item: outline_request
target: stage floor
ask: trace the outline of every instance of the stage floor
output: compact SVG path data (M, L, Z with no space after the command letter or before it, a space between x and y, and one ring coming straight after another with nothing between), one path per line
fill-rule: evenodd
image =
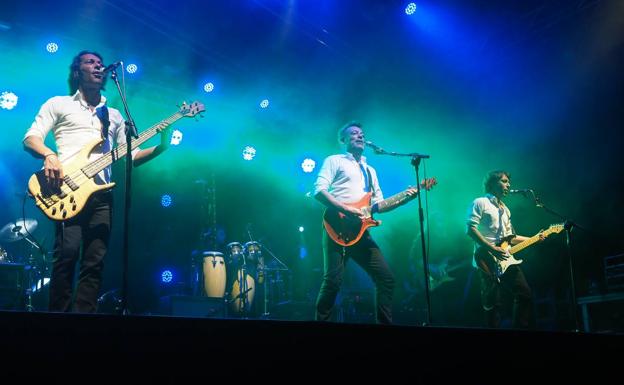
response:
M229 374L240 369L243 376L255 373L258 379L285 379L285 373L295 370L300 372L293 380L321 374L329 367L335 368L346 367L354 377L388 369L393 377L418 378L437 383L436 378L453 378L466 375L465 383L486 382L493 375L516 376L545 370L550 378L596 380L617 374L620 366L613 364L624 357L624 336L586 333L399 326L291 321L199 318L186 317L94 315L2 311L0 315L0 332L4 357L3 374L10 376L23 374L26 367L29 375L52 376L92 369L103 376L114 376L114 370L125 370L130 375L145 378L159 378L175 384L179 378L195 377L208 379L220 372Z

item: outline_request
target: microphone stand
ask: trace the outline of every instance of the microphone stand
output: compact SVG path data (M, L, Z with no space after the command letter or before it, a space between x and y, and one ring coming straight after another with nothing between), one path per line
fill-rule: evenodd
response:
M538 196L533 192L535 191L528 189L531 195L536 207L544 209L547 212L563 220L564 224L564 228L566 235L566 255L568 260L570 277L571 306L575 324L575 333L580 331L578 314L577 309L577 304L575 283L573 263L571 249L571 230L575 227L585 231L589 231L587 229L570 220L543 204Z
M125 129L127 150L126 155L125 190L125 201L123 233L122 260L122 283L121 298L119 306L117 310L119 315L123 315L127 314L128 262L129 258L128 254L129 242L129 212L131 205L131 182L133 162L132 157L132 138L138 139L138 135L134 121L129 111L125 95L120 86L115 68L111 70L111 77L114 81L122 101L127 119L125 123Z
M411 165L414 166L416 175L416 184L418 187L419 191L417 195L418 203L420 229L424 276L424 281L426 305L426 320L423 324L423 326L431 325L432 320L431 313L430 288L429 277L430 276L428 258L426 248L424 230L424 217L422 205L419 171L420 160L431 157L428 155L416 153L403 153L389 152L376 145L370 145L376 154L411 158Z

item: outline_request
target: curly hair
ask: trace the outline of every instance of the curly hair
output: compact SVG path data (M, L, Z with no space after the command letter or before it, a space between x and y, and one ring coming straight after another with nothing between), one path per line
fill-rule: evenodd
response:
M81 61L81 57L87 54L91 54L98 57L104 63L103 57L98 53L93 51L83 50L76 55L73 59L71 64L69 68L70 69L68 78L69 94L72 95L78 90L79 86L79 77L78 72L80 68ZM105 90L106 76L103 80L102 86L101 90Z

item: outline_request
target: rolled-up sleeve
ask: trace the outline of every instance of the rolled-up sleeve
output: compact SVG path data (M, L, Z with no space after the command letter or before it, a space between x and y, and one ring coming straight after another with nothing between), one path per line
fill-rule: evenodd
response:
M479 199L475 199L470 207L469 206L467 217L467 227L476 227L480 224L483 211L483 204Z
M45 140L45 138L50 131L55 125L57 121L55 110L55 98L51 98L44 103L41 107L33 122L29 128L24 136L23 140L26 140L28 137L35 136Z
M331 157L327 157L324 161L320 169L315 182L314 187L314 195L318 194L321 191L328 191L334 178L335 172L335 165Z

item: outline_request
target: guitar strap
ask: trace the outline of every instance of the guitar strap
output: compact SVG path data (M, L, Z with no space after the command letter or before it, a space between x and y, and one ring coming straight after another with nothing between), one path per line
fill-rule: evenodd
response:
M368 180L367 187L369 188L365 191L373 191L372 182L372 178L371 173L368 166L362 166L365 167Z
M102 146L102 153L105 154L111 150L111 144L109 136L109 129L110 125L109 112L107 106L103 104L103 106L96 108L96 114L101 122L102 126L102 130L101 132L104 142ZM105 179L107 183L110 182L111 177L110 174L110 166L104 169Z

